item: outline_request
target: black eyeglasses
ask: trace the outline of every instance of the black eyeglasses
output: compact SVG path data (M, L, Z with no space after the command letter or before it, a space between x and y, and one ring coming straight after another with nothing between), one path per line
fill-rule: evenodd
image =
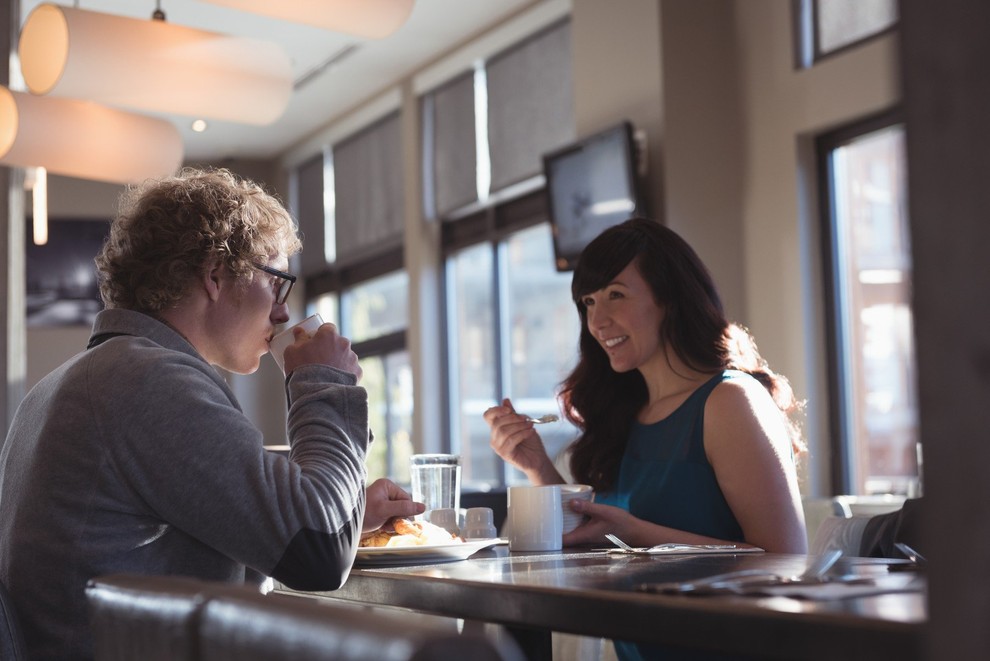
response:
M277 277L281 279L278 283L276 290L276 295L275 302L280 305L285 303L297 278L296 276L261 264L254 263L253 266L269 274Z

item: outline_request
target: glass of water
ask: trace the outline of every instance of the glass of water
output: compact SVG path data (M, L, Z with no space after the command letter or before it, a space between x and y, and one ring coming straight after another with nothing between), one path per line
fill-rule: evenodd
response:
M459 509L460 497L460 483L461 469L459 456L450 454L418 454L412 456L410 462L411 494L414 501L425 503L427 513L435 509L448 508Z

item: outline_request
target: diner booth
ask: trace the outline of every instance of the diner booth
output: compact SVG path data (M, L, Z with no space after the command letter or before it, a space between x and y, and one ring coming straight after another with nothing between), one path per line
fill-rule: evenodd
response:
M602 173L592 154L606 144L617 150L599 204L621 189L625 204L606 224L637 213L653 217L683 235L711 268L729 316L753 330L763 353L806 403L802 428L809 447L799 465L809 549L807 556L725 550L618 549L609 544L544 552L512 551L502 542L467 552L362 556L339 591L306 592L269 580L264 593L184 577L94 576L87 590L98 659L613 659L612 640L628 640L661 649L767 659L979 659L990 643L978 622L989 615L983 592L990 489L979 468L988 462L984 334L987 226L980 173L987 171L988 42L978 27L990 22L986 2L886 3L895 18L880 29L823 53L820 41L799 47L822 2L752 2L740 0L534 0L513 3L513 9L329 112L317 129L266 153L196 155L185 163L227 167L276 191L298 219L306 250L289 265L301 277L289 300L293 324L315 312L339 325L361 355L376 441L368 478L388 477L408 488L411 454L452 452L462 462L461 508L490 507L500 537L506 537L507 487L525 481L492 453L482 411L509 396L531 415L555 413L543 436L563 471L575 430L554 396L574 359L578 329L569 290L574 257L599 228L578 227L554 192ZM844 387L847 347L839 323L834 183L836 151L895 126L909 162L902 190L911 233L903 238L908 265L870 271L907 274L910 324L904 341L915 361L889 392L911 392L916 414L911 440L873 447L862 440L871 430L852 402L875 371ZM4 396L7 425L28 388L87 344L88 326L29 320L39 299L30 287L30 194L23 191L24 168L0 157L0 218L4 229ZM49 173L46 199L51 231L72 223L106 224L123 184ZM272 452L287 452L282 374L267 358L254 376L224 375ZM0 658L24 659L20 625L0 585ZM7 53L21 21L15 1L0 16ZM869 461L895 453L900 473L887 476ZM890 410L892 400L873 397L868 406Z

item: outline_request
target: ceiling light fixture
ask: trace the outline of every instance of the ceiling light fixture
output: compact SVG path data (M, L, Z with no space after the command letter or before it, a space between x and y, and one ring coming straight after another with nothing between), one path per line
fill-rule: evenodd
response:
M211 3L276 18L367 38L378 39L391 35L405 23L412 11L414 0L280 0L276 2L269 0L200 0Z
M191 128L194 132L201 133L207 130L208 126L207 122L202 119L195 119L191 124Z
M18 167L44 167L51 173L73 177L119 183L130 183L174 173L182 164L183 148L181 137L175 126L167 121L107 107L87 101L36 96L0 87L0 164Z
M33 228L33 243L40 246L48 243L47 179L47 172L45 167L25 168L25 178L24 189L32 192L33 208L32 222Z
M24 23L19 42L19 57L25 84L35 94L89 99L114 106L261 125L270 124L279 118L287 107L292 88L292 73L288 57L276 43L208 32L171 24L161 20L141 20L45 3L35 8Z

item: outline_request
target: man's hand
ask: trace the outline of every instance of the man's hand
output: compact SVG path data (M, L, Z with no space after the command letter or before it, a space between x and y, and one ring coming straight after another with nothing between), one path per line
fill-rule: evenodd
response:
M294 342L286 348L283 355L286 375L290 373L296 368L308 364L324 364L354 374L359 382L362 375L357 356L353 351L349 340L338 332L337 327L331 323L323 323L311 337L301 328L294 328Z
M425 512L425 504L412 501L411 496L393 482L384 478L380 478L367 487L366 496L366 507L362 531L366 533L372 532L381 528L395 518L407 518Z

